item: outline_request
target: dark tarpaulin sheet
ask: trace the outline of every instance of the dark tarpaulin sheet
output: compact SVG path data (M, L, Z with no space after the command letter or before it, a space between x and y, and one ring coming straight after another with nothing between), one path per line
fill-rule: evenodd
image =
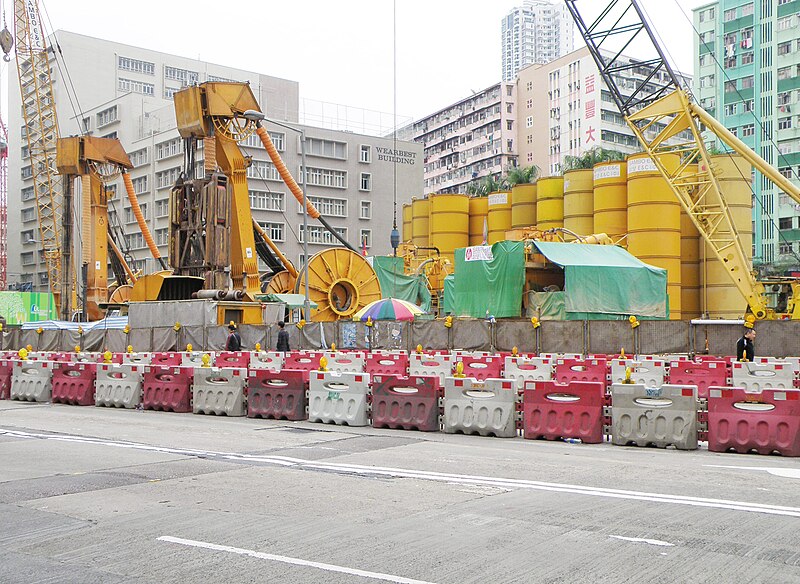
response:
M566 312L646 316L658 318L667 318L667 270L645 264L620 247L607 245L580 244L536 241L535 245L548 260L563 267L565 271Z
M380 284L382 298L395 298L407 301L418 305L426 312L430 311L431 295L424 275L405 275L403 258L391 256L375 256L370 258L372 265Z
M497 318L508 317L520 317L522 294L525 275L524 270L524 244L520 242L502 241L492 245L492 260L465 261L466 248L456 249L455 254L456 276L454 289L453 310L455 316L481 318L489 314Z

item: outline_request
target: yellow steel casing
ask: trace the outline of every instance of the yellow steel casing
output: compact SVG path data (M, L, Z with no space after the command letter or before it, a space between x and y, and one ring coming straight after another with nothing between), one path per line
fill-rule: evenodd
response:
M486 225L488 210L488 197L471 197L469 203L469 228L468 237L470 246L481 245L484 240L484 229Z
M139 277L131 290L130 297L130 302L139 302L161 300L184 299L191 298L191 294L202 289L204 285L204 279L200 277L173 275L168 269Z
M488 238L488 244L491 245L505 239L505 234L511 227L512 192L508 191L499 191L488 194L488 211L487 216Z
M57 143L56 164L59 174L66 175L76 175L83 174L84 166L81 155L81 137L75 136L67 138L60 138Z
M681 207L681 303L682 315L684 319L699 318L702 314L700 273L700 257L699 248L701 237L693 222ZM690 179L697 174L697 165L689 165L683 175Z
M259 105L247 83L228 82L208 82L201 85L189 87L175 93L173 97L178 130L182 138L204 138L212 135L213 131L212 117L231 118L248 110L260 111Z
M309 284L309 299L315 302L319 308L312 310L312 321L333 321L341 319L349 320L359 310L371 302L381 299L381 288L376 274L366 258L344 247L334 247L319 252L311 257L298 276L295 288L295 293L304 293L306 278Z
M200 86L192 86L174 93L173 99L176 116L177 126L180 135L184 138L202 138L212 135L212 123L205 115L203 106L202 91Z
M413 244L419 247L429 247L429 241L430 201L426 198L412 198L412 240Z
M750 269L752 269L752 192L750 183L751 165L740 155L711 155L712 168L717 176L733 219L733 223L746 254ZM703 289L703 309L712 318L739 318L744 314L746 300L739 290L733 283L727 271L704 240L699 239L700 253L704 259L701 266Z
M527 227L535 226L537 222L536 212L537 200L537 184L524 183L515 185L511 188L512 196L511 219L511 229L515 229Z
M593 215L593 169L576 169L564 173L564 196L563 227L568 230L578 235L587 236L595 233Z
M593 169L593 209L594 231L601 233L605 233L613 239L618 239L625 235L628 227L627 220L627 165L625 161L613 161L596 164Z
M438 194L429 196L430 206L430 216L429 221L430 235L429 242L430 246L438 248L442 256L446 257L454 263L454 253L457 248L467 247L469 243L469 197L465 194Z
M402 242L408 242L412 240L413 233L412 228L412 206L410 202L402 205Z
M542 231L550 229L563 227L564 209L564 179L561 175L554 177L550 177L542 178L537 181L537 228Z
M217 325L227 325L232 321L237 324L260 325L264 324L263 311L261 304L257 302L225 302L221 301L216 304L217 312Z
M646 154L636 154L627 157L628 193L628 251L644 262L667 270L667 292L669 294L670 320L678 320L682 319L681 300L681 242L680 205L671 188L650 157ZM661 163L671 172L676 172L680 161L676 154L665 154L661 156Z

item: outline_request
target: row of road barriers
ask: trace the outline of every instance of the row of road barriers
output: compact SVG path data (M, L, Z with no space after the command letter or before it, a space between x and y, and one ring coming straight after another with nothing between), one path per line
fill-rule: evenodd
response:
M800 456L800 392L797 388L798 361L746 363L707 359L698 361L642 356L626 359L556 355L519 357L447 353L423 355L394 352L362 354L343 352L301 352L281 354L243 352L239 354L182 353L120 356L120 363L97 363L92 359L50 361L40 354L35 361L0 357L0 398L30 401L233 416L243 416L425 431L438 431L510 438L521 434L525 438L601 443L609 436L611 444L694 450L705 440L709 450ZM473 375L455 378L451 371L459 361ZM323 357L341 370L319 371L319 359ZM230 366L207 366L211 362Z

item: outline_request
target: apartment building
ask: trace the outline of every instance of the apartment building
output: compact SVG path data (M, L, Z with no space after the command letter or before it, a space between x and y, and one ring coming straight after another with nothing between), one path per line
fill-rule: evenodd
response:
M597 146L629 153L641 151L638 141L627 125L605 85L588 48L584 47L544 65L535 64L521 70L516 82L518 143L519 166L537 165L543 177L560 173L565 156L579 156L587 150ZM649 69L633 67L617 74L618 87L623 91L631 90L649 75ZM691 86L691 78L676 71L683 85ZM632 58L622 57L632 62Z
M751 0L722 0L697 7L693 12L694 25L700 34L695 40L695 76L696 96L703 107L763 158L796 184L800 175L800 0L755 1ZM753 221L753 256L755 265L800 266L800 206L786 194L774 188L760 173L756 173L753 182L754 198Z
M544 64L572 52L574 47L575 24L566 7L565 3L545 0L525 0L522 6L513 8L501 21L502 81L513 81L522 69L531 64Z
M424 188L426 193L464 193L470 182L489 175L498 175L517 163L516 146L516 114L515 87L513 83L498 83L412 123L398 131L398 136L405 140L416 142L423 147Z
M62 31L56 33L66 66L52 66L54 94L62 137L83 132L97 136L119 138L135 166L130 174L145 217L162 255L167 256L169 191L180 173L200 175L203 157L201 148L194 169L184 167L184 143L177 132L172 98L175 92L188 85L210 81L247 81L268 118L291 125L297 132L269 122L264 123L291 173L302 184L300 129L306 132L308 196L330 223L356 248L365 245L371 254L388 254L394 197L401 204L423 191L422 146L380 137L298 125L299 84L293 81ZM16 77L10 80L10 143L22 145L9 151L9 282L37 291L47 291L49 283L38 237L36 208ZM254 135L241 145L253 162L247 171L252 213L292 261L302 264L303 213ZM127 201L120 178L108 186L117 196L109 203L109 221L132 259L133 267L149 271L156 268ZM308 238L310 255L335 243L333 237L310 219ZM68 95L74 86L77 99Z

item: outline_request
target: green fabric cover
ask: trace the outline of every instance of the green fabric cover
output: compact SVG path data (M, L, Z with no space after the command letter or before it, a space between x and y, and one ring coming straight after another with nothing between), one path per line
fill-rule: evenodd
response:
M455 280L453 304L454 316L484 318L488 314L497 318L506 317L519 317L521 313L522 292L524 283L524 246L523 242L501 241L491 246L493 258L491 261L465 261L465 248L455 250Z
M378 278L381 288L381 298L395 298L407 301L417 305L426 312L430 311L431 303L431 295L427 285L425 274L415 275L405 275L403 259L399 257L389 256L375 256L370 258L374 270Z
M1 291L0 296L0 314L5 318L8 325L17 325L27 322L37 322L57 319L58 317L52 293L40 293L9 291Z
M568 315L582 313L579 318L591 318L592 313L599 315L633 315L645 317L667 318L667 271L644 263L618 246L548 242L536 241L535 245L548 260L563 267L565 271L565 309Z
M267 294L255 295L255 299L262 302L275 302L287 304L286 305L288 309L296 309L304 307L305 298L304 294L296 294L292 293L282 294L271 293ZM317 303L312 300L309 300L309 306L314 309L318 308Z
M454 312L454 305L453 300L455 288L455 275L451 274L444 278L443 300L442 303L444 315L453 314Z

